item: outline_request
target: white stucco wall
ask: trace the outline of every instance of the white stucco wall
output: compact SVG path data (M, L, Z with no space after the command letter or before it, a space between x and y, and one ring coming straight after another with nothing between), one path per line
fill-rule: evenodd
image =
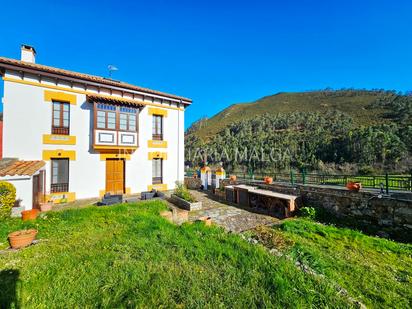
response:
M16 199L21 199L21 206L24 206L25 210L29 210L32 209L33 200L32 199L32 192L33 188L32 177L30 176L6 176L4 177L0 177L0 181L6 181L14 185L16 189Z
M21 160L38 160L42 159L43 150L76 150L76 161L70 161L69 174L69 192L75 192L77 199L99 196L99 191L105 189L105 161L100 161L100 152L93 150L92 142L93 114L92 104L86 102L86 95L67 91L67 93L77 95L77 105L70 105L70 135L76 136L77 140L76 145L55 145L43 144L43 134L51 134L52 118L52 103L44 101L44 90L65 92L61 90L55 90L37 86L18 83L5 80L4 89L4 116L3 147L4 157L15 157ZM153 151L167 152L168 159L164 161L163 170L164 182L170 190L174 188L176 180L183 181L184 161L184 112L176 109L166 109L170 104L163 104L168 113L164 120L164 138L168 143L168 147L164 149L158 148L148 148L148 142L152 137L152 117L148 112L148 106L143 107L139 115L139 147L131 156L130 160L126 161L125 187L130 188L132 193L144 192L152 182L152 162L148 158L148 152ZM50 161L46 161L46 191L49 192L51 180ZM18 79L22 78L16 73L7 71L4 77ZM36 76L26 75L24 80L36 83ZM61 83L59 87L67 87L69 83ZM51 85L52 81L44 80L45 84ZM91 88L90 91L96 92L97 88ZM75 85L74 89L81 89ZM107 95L107 91L100 90ZM176 103L170 106L176 107Z

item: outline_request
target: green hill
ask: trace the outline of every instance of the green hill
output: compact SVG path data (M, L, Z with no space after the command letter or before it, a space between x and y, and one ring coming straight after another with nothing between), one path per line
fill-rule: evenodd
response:
M203 119L192 127L188 129L187 134L195 134L202 139L206 139L214 135L230 124L241 120L250 119L266 113L270 114L300 112L316 112L339 111L353 118L354 122L359 125L365 125L381 123L389 121L384 116L390 111L383 102L390 102L398 97L397 93L384 91L347 90L333 91L326 90L322 91L291 93L280 93L273 95L264 97L252 103L234 104L209 119Z
M232 105L210 119L204 118L193 124L186 132L186 165L196 167L206 161L210 164L222 164L226 169L268 170L266 169L287 170L291 168L314 170L341 170L347 172L356 172L360 169L378 172L388 171L397 172L409 172L412 168L412 96L400 94L392 91L342 90L337 91L326 90L322 91L295 93L280 93L262 98L252 103L238 104ZM247 157L239 158L239 153L247 153ZM261 159L270 155L270 160Z

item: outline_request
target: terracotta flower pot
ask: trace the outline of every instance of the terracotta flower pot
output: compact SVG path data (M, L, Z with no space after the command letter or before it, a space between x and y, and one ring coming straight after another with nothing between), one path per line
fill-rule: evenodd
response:
M37 217L39 213L39 210L35 209L30 209L32 210L26 210L21 212L22 216L22 220L24 221L31 220L35 220Z
M41 212L46 212L52 210L52 203L42 203L41 202L40 207Z
M31 244L36 237L38 231L34 229L31 229L27 230L22 230L13 232L8 235L10 245L13 249L17 249L25 247Z
M237 180L237 176L235 175L231 175L230 177L230 181L236 181Z
M211 217L202 217L198 219L203 222L205 225L206 226L210 226L212 225L212 221Z
M271 177L266 177L268 176L264 177L264 182L267 184L272 184L273 182L273 178Z
M352 181L348 182L346 186L348 190L353 191L359 191L362 187L360 182L350 182Z

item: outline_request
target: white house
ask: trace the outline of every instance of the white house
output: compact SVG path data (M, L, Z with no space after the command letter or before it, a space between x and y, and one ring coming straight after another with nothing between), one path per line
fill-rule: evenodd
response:
M12 208L15 210L20 211L25 209L27 210L31 209L34 205L38 205L44 198L45 162L41 160L33 161L24 161L13 159L5 159L0 161L0 181L5 181L13 184L16 190L16 199L18 199L20 203L19 208Z
M3 156L25 160L45 160L45 188L46 199L56 203L78 199L102 196L107 192L114 194L130 194L153 189L162 190L173 189L176 181L184 181L184 112L186 107L192 103L190 99L132 85L114 80L41 65L35 63L36 52L33 47L23 45L21 51L21 60L0 57L0 71L4 82L3 113Z

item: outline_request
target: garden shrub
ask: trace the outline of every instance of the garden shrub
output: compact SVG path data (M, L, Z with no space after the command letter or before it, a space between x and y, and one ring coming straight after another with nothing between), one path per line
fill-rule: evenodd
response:
M375 170L372 166L361 166L358 171L359 174L362 175L372 175L378 173Z
M189 192L187 188L184 184L180 182L176 182L176 187L174 191L174 194L179 197L189 202L194 202L196 201L193 195Z
M5 218L10 216L12 207L14 206L16 198L16 190L13 184L6 182L1 181L3 182L0 182L0 218Z
M315 220L317 216L317 212L316 208L312 207L302 207L301 209L300 207L299 214L300 216L306 218L313 220Z

